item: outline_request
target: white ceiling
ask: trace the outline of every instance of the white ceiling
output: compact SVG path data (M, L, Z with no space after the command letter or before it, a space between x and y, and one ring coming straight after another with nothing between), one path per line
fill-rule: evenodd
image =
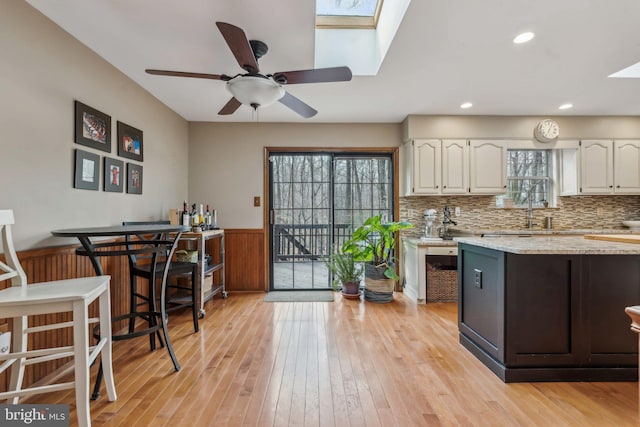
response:
M305 119L278 103L260 110L260 122L400 122L409 114L442 115L640 115L640 79L607 79L612 73L640 61L640 1L631 0L412 0L377 76L355 76L351 82L290 85L287 90L319 111L313 119ZM250 39L260 39L268 44L269 52L259 61L262 73L314 68L314 2L297 0L242 0L224 1L202 0L27 0L36 8L189 121L255 121L250 108L243 106L232 116L218 116L218 112L230 97L221 81L147 75L143 69L149 68L233 75L242 72L215 25L215 21L224 21L243 28ZM535 31L536 37L529 44L513 45L512 37L525 30ZM566 102L574 103L574 109L559 111L558 106ZM465 101L473 102L473 108L463 111L458 106Z

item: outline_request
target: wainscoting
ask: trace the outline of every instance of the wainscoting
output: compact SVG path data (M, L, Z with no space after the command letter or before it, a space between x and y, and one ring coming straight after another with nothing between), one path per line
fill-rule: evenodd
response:
M265 268L266 257L265 253L264 232L262 229L230 229L225 231L225 267L226 287L228 291L246 291L251 292L262 291L266 291L267 287L267 282L265 278L266 266Z
M264 238L262 229L225 229L225 283L227 292L242 291L265 291L265 283ZM29 283L33 283L91 276L95 274L88 258L76 256L75 252L76 246L60 246L22 251L18 253L21 264L27 275ZM111 308L113 317L127 313L129 309L128 270L128 260L124 257L106 257L101 259L103 271L111 277ZM45 348L54 345L70 345L72 341L72 329L60 331L37 334L31 344L32 349ZM71 359L62 359L27 367L25 378L25 385L29 385L53 373ZM31 321L31 325L37 325L71 320L70 313L57 316L36 316ZM5 391L9 380L6 374L0 374L0 390ZM10 326L7 319L0 319L0 331L7 331ZM8 281L0 282L0 290L10 285ZM114 324L113 329L117 330L125 326L123 321L121 325ZM89 313L95 314L96 308L92 306ZM206 248L215 254L216 248Z

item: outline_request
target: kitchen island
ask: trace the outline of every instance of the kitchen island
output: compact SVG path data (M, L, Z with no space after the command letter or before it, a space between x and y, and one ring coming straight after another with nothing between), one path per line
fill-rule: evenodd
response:
M638 381L637 337L631 332L624 307L640 304L640 244L588 240L580 236L544 236L532 237L501 236L497 237L458 237L459 331L460 342L505 382L540 381Z

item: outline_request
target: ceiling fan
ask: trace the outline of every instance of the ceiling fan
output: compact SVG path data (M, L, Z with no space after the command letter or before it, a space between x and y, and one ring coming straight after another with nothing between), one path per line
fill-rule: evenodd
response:
M216 22L217 26L240 66L247 72L233 76L212 74L151 69L145 69L148 74L209 79L225 81L227 88L233 96L217 114L228 115L233 113L243 104L250 106L255 110L260 107L265 107L278 101L305 118L313 117L317 111L285 90L282 85L309 83L350 81L352 77L351 70L346 66L317 69L278 72L271 74L261 74L257 60L269 51L267 45L263 42L256 40L248 40L244 31L240 28L224 22Z

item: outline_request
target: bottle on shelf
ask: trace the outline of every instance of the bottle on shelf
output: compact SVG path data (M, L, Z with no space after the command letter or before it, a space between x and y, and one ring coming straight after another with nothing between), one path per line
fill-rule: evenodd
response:
M212 211L212 229L216 229L217 227L217 212L214 208Z
M211 229L212 227L212 219L211 212L209 208L209 207L208 203L206 206L206 210L204 214L204 217L206 229Z
M203 224L204 226L204 213L203 204L200 204L199 207L198 220L198 224L202 226Z
M191 225L193 226L197 226L199 225L198 214L196 208L196 203L192 204L191 215Z
M182 219L182 225L185 226L189 226L191 225L191 221L190 214L188 210L188 206L186 201L185 200L183 204Z

